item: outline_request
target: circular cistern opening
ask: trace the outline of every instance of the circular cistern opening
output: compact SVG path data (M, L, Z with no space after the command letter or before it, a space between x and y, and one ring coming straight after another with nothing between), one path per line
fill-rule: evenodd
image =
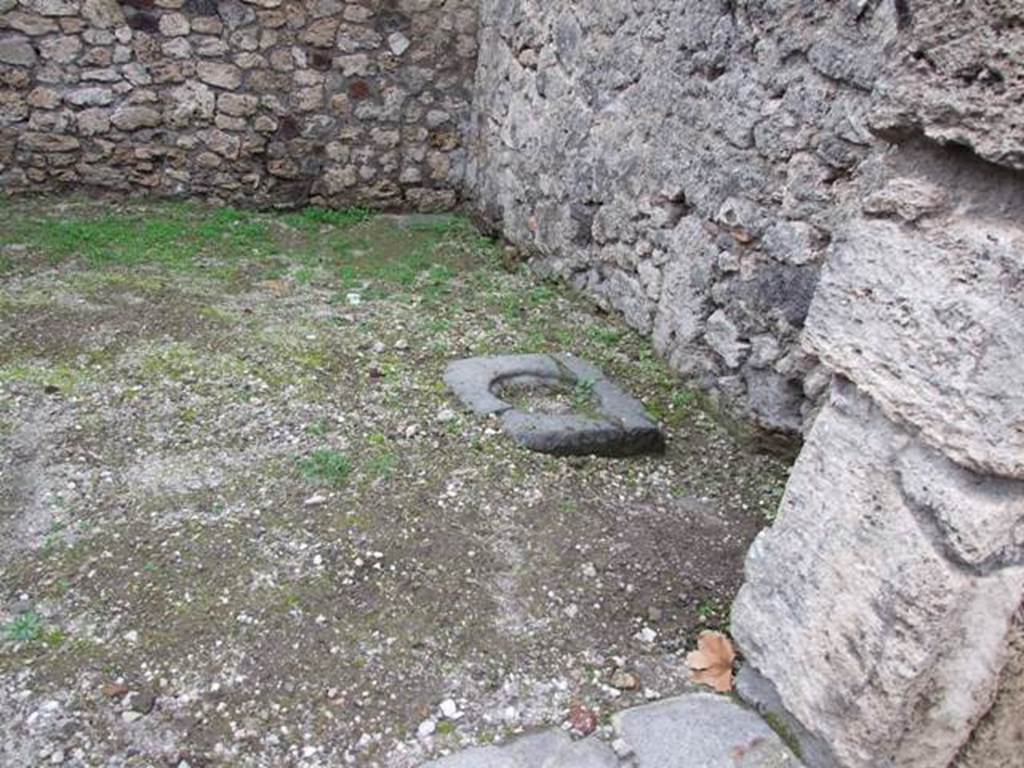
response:
M491 391L514 408L526 413L557 415L567 415L574 414L597 417L599 403L594 392L595 383L593 379L579 379L570 376L556 377L542 377L534 375L514 375L499 378L492 384Z

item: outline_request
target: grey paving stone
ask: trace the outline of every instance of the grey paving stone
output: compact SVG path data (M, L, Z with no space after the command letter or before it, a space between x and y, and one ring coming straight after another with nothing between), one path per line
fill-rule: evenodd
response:
M725 697L712 694L689 694L621 712L613 717L613 724L619 736L632 748L637 768L801 768L801 764L786 747L776 733L756 714Z
M593 738L575 742L562 730L552 729L520 738L507 745L482 747L467 750L427 764L422 768L619 768L618 759L607 745Z

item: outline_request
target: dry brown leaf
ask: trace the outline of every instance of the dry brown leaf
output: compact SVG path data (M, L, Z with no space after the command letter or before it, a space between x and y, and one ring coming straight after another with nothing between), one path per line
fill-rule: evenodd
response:
M697 641L698 649L687 654L686 661L693 673L692 677L695 682L709 686L722 693L731 691L733 686L732 666L735 659L735 652L732 644L728 637L720 632L707 630L700 633Z

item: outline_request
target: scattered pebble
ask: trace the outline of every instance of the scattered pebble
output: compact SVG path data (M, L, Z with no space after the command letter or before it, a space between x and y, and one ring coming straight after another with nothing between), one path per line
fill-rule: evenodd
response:
M612 675L609 682L612 687L621 690L635 690L639 688L639 680L636 675L621 669L617 669Z
M435 720L431 719L426 719L420 723L417 729L417 736L422 739L429 737L435 733L437 725Z
M644 626L634 637L641 642L647 644L652 644L657 640L658 634L654 629Z
M621 759L625 759L633 754L633 750L623 738L616 738L611 743L612 748L616 755Z
M449 698L442 701L439 708L443 717L450 719L455 719L459 713L458 708L454 700Z

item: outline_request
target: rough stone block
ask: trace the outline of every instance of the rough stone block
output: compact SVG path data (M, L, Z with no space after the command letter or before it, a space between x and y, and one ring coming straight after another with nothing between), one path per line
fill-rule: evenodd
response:
M35 64L37 59L35 50L24 36L0 36L0 63L18 66L31 66Z
M75 137L54 133L29 132L22 134L19 138L19 146L42 152L70 152L80 148L80 142Z
M242 74L238 67L230 64L210 61L200 61L196 66L196 74L200 80L211 85L228 90L234 90L241 84Z
M912 230L893 220L854 220L837 235L812 304L805 332L807 343L830 368L843 374L876 400L889 417L919 429L926 440L963 465L984 472L1024 479L1024 324L1024 230L968 219L949 221L928 232Z
M1007 529L1018 528L1024 509L1024 485L951 471L949 462L914 435L889 421L882 409L848 383L837 382L831 400L818 417L794 469L775 525L760 535L748 554L745 583L733 606L732 633L749 662L775 684L785 708L833 751L838 763L849 768L932 768L948 765L992 701L1014 613L1024 598L1024 551L1000 539Z
M1011 656L1001 676L999 690L994 704L972 736L971 740L961 753L953 768L1017 768L1024 754L1024 720L1021 716L1024 711L1024 608L1023 606L1010 644Z
M147 107L126 106L118 108L111 116L111 121L116 128L125 131L132 131L147 128L153 128L159 126L163 120L160 111Z

